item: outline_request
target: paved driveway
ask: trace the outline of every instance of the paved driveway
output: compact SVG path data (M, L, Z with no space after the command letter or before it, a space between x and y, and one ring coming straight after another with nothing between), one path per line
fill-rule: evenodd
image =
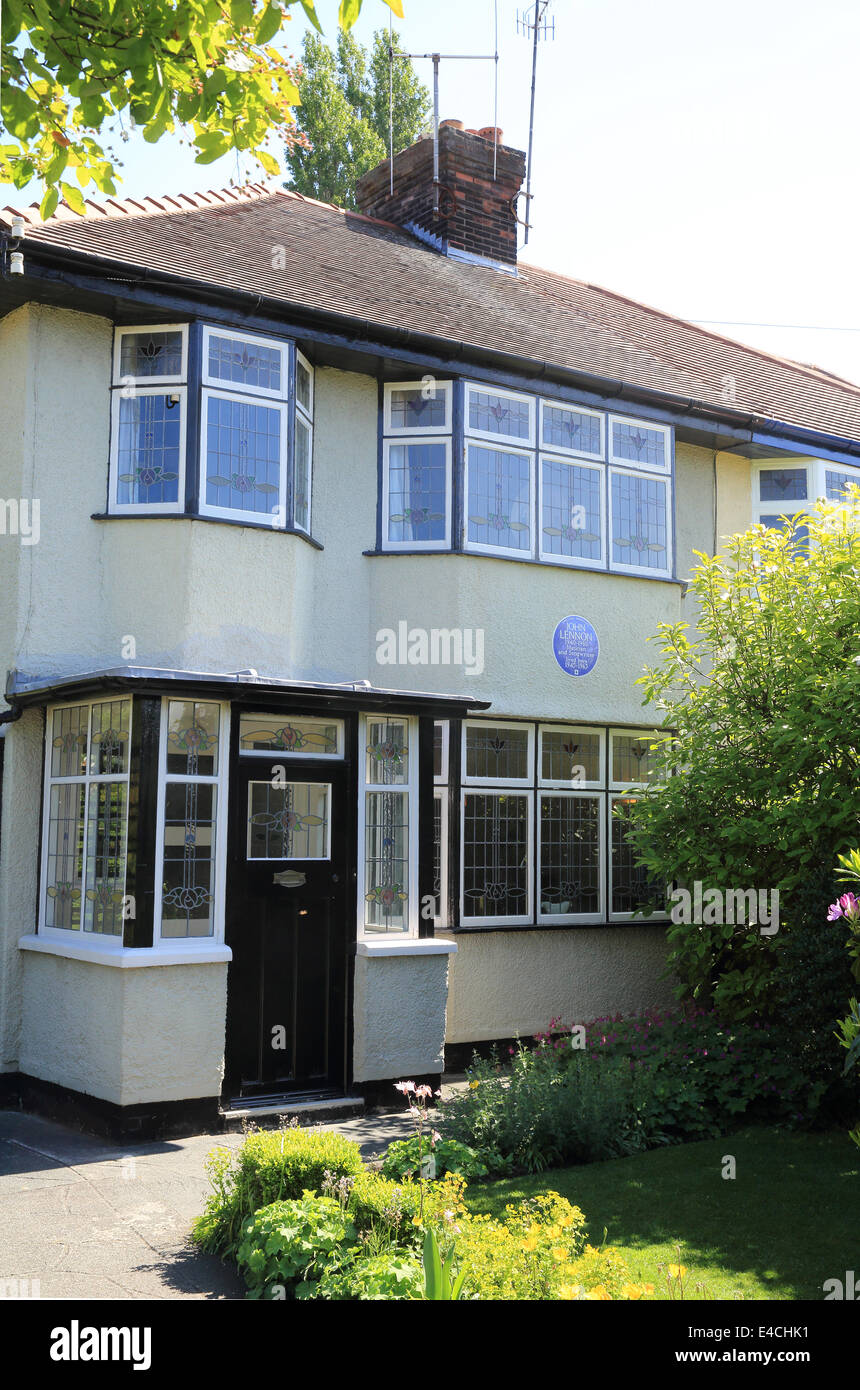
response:
M203 1160L215 1145L238 1147L242 1134L211 1135L120 1146L69 1130L40 1118L11 1111L0 1111L0 1293L9 1280L38 1280L41 1298L98 1299L231 1299L243 1297L242 1285L231 1268L196 1251L187 1238L192 1221L202 1208L207 1191ZM333 1127L361 1144L364 1157L371 1158L393 1139L409 1133L409 1122L402 1114L384 1114L344 1122Z

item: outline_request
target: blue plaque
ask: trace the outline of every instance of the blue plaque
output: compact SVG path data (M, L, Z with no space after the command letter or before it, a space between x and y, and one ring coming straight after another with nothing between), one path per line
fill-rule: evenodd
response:
M599 652L599 641L594 627L585 619L579 616L568 616L561 620L556 627L553 636L553 654L558 665L567 675L582 676L589 674L597 663Z

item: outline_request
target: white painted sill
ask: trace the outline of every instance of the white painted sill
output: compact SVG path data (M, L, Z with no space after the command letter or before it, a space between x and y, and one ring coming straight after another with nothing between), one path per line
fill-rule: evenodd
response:
M355 954L362 956L375 957L450 955L455 954L459 948L456 942L437 938L405 938L398 941L384 941L358 940Z
M123 969L165 966L228 963L232 960L232 951L227 945L211 944L196 949L185 947L108 948L61 941L28 933L20 938L19 949Z

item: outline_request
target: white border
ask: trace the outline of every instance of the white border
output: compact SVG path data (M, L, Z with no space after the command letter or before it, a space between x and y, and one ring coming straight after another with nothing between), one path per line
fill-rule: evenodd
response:
M188 354L188 323L167 323L165 324L152 324L115 326L112 363L112 384L115 389L133 384L138 391L144 386L175 384L181 384L187 381ZM132 334L176 332L181 332L181 367L179 375L137 376L129 373L124 375L120 374L121 354L121 341L123 337Z
M199 498L199 514L224 519L251 521L271 526L273 515L286 516L287 474L289 455L289 422L288 405L285 400L261 396L253 396L234 391L204 387L201 392L200 442L198 468ZM271 507L264 511L248 511L209 504L206 500L208 482L206 473L208 446L208 401L212 398L226 399L248 406L261 406L267 409L274 409L280 413L280 438L281 448L279 489L276 503L273 496Z
M533 395L503 389L490 384L467 379L464 383L463 418L463 431L466 438L509 444L520 450L534 449L536 434L536 411L539 398ZM469 423L469 391L477 391L503 399L526 403L530 407L529 416L529 437L514 436L499 432L485 431L471 427Z
M668 565L671 565L674 544L673 525L673 481L670 472L662 473L642 470L625 466L612 465L608 471L607 483L608 499L608 518L606 538L610 572L623 573L645 578L672 578L672 570L668 567L661 568L637 566L613 559L612 552L614 546L613 533L612 478L617 473L648 481L662 481L666 489L666 554Z
M566 457L579 458L599 462L605 462L606 452L606 416L599 412L564 401L546 397L538 397L539 430L539 448L545 453L562 455ZM543 409L545 405L553 409L559 409L571 414L587 416L599 421L600 448L598 453L566 447L544 439Z
M229 781L230 702L185 694L179 689L163 696L160 717L154 898L153 915L153 950L195 950L195 942L201 942L203 950L224 941ZM165 787L167 782L183 784L195 783L214 786L216 802L214 828L215 833L213 930L209 935L197 937L162 937L162 915L165 812ZM219 715L218 771L216 775L168 774L166 769L167 749L168 708L170 701L218 705Z
M123 388L119 387L112 390L111 411L111 432L109 470L109 512L114 515L169 514L185 513L185 492L187 437L187 386L177 386L172 391L160 386L152 387L135 385L132 396L122 396ZM119 467L120 415L122 401L151 395L179 396L180 422L180 434L177 491L177 500L172 502L119 503L118 498Z
M660 476L671 476L672 454L672 428L656 422L617 414L610 414L608 418L608 462L626 469L639 470ZM613 427L616 423L631 426L638 426L651 432L663 433L664 439L664 464L658 465L614 456L614 436Z
M534 908L533 899L534 873L534 791L530 788L518 785L514 787L498 783L494 785L482 784L463 786L460 793L460 918L460 926L488 927L526 925L532 925ZM526 897L526 910L525 914L493 917L487 916L471 916L465 913L465 798L472 795L489 796L514 796L523 797L527 800Z
M284 716L285 722L308 720L335 725L337 730L337 741L335 753L316 752L309 753L275 749L268 750L243 748L241 743L242 733L242 719L247 718L281 718L280 713L269 711L240 710L239 715L239 730L238 753L241 758L269 759L274 766L281 762L289 763L313 760L325 762L342 760L344 756L344 719L337 717L331 719L315 714L286 712Z
M589 799L598 803L598 908L595 913L546 913L541 910L540 895L536 904L536 921L547 926L600 923L605 921L606 867L606 835L605 792L597 791L590 792L543 786L538 791L536 804L537 814L537 842L536 884L540 894L543 843L541 834L542 818L540 812L542 798L555 796L567 799Z
M314 428L312 419L308 418L303 410L297 407L295 418L293 422L292 479L293 522L297 530L310 537L313 503L313 470ZM299 425L308 430L309 438L307 469L307 525L300 523L296 513L296 489L297 473L296 469L297 453L297 440Z
M534 787L535 753L534 723L488 719L464 719L462 723L461 738L461 786L490 788L495 787L505 790L510 788L527 789ZM467 775L467 730L471 728L485 729L489 728L505 730L527 731L527 775L522 778L478 777Z
M605 464L588 462L585 458L564 457L544 451L537 455L538 509L538 558L542 561L572 567L606 571L607 557L607 524L606 481L607 473ZM543 466L544 462L560 464L567 467L587 467L599 474L600 550L599 560L544 551L543 504Z
M400 439L424 436L450 435L452 428L452 380L438 380L433 376L434 388L433 400L441 389L443 393L445 406L445 423L439 426L394 427L391 422L391 399L394 392L406 390L423 391L427 385L426 380L393 382L384 384L383 405L383 431L384 435Z
M384 551L423 550L451 550L452 516L452 450L450 438L441 438L437 436L404 435L383 440L383 460L382 513L383 525L382 546ZM445 454L445 530L443 539L429 541L415 540L394 541L387 538L390 521L389 484L389 468L390 450L394 447L408 447L412 445L440 445L444 446Z
M204 388L210 388L227 393L232 392L240 395L264 398L269 400L286 401L289 396L289 341L235 330L227 327L204 324L201 353L201 383ZM209 341L212 336L248 343L254 346L263 346L280 352L280 368L281 386L280 391L211 376L208 369Z
M360 713L358 723L358 818L357 841L357 936L359 941L378 942L393 940L401 942L418 938L420 904L418 900L419 878L419 831L418 717L380 713ZM407 795L409 821L408 840L408 927L404 930L375 930L365 926L366 840L366 798L368 793L385 791L402 792ZM366 779L367 757L367 724L369 720L380 722L406 722L408 739L407 758L408 779L398 784L368 783Z
M473 447L486 449L491 446L492 440L479 436L466 437L463 477L463 547L467 552L531 560L535 557L535 544L534 529L536 521L536 456L533 449L511 446L503 440L500 444L496 440L496 451L526 458L529 462L529 548L519 549L470 540L469 535L470 520L469 512L470 453Z
M284 863L306 863L311 864L331 862L331 832L333 799L332 794L332 784L328 782L311 781L306 778L295 777L287 779L287 784L295 783L309 787L324 787L327 791L327 809L325 854L315 856L260 856L251 854L251 822L249 814L250 808L250 788L255 785L272 786L272 779L247 780L246 787L249 794L245 804L246 828L246 863L251 864ZM285 784L278 782L278 788Z
M579 790L604 790L606 770L606 729L602 726L593 727L559 723L538 723L536 762L537 784L540 790L563 790L575 792ZM543 736L545 732L597 736L598 740L598 780L588 779L574 783L569 779L560 779L544 778L542 774L542 754Z

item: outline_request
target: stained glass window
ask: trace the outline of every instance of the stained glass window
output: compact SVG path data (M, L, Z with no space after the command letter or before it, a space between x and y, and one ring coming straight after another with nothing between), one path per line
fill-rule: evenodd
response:
M405 785L409 780L408 723L406 719L376 719L368 716L365 781L369 785Z
M655 743L655 736L646 734L614 734L611 738L611 767L610 778L613 785L621 784L644 783L650 780L656 770L656 754L650 750Z
M496 725L490 722L477 722L464 724L465 751L464 776L466 780L494 781L531 780L531 750L532 726L528 724L516 725Z
M120 333L119 376L139 379L168 377L181 379L183 374L183 330L149 329Z
M603 470L544 458L541 462L541 554L599 562L602 557L602 504Z
M298 414L295 423L295 525L303 530L309 531L310 521L312 467L312 433L310 428Z
M246 387L253 391L282 394L283 363L286 351L284 347L218 334L209 329L206 336L207 357L206 366L208 377L219 382L232 383Z
M807 472L805 468L795 469L762 469L759 474L759 495L761 501L782 501L805 500L807 496Z
M665 885L661 886L649 878L647 870L637 862L637 855L629 835L629 811L636 798L610 798L611 876L611 911L613 915L631 914L651 904L664 913L666 905Z
M504 918L525 918L530 912L529 826L531 811L530 794L498 793L470 791L463 795L463 919Z
M497 436L531 443L534 438L533 414L534 410L534 399L498 393L472 386L467 386L466 432Z
M449 447L447 441L406 442L398 443L391 441L386 445L388 514L387 523L387 540L399 544L437 542L445 541L448 533Z
M603 458L602 428L603 416L545 401L541 405L541 442L544 448Z
M666 427L652 426L640 421L611 418L611 460L619 462L627 462L651 469L668 470L670 460L669 451L669 431Z
M468 448L468 538L471 543L489 548L531 552L531 456L470 444Z
M168 707L166 765L168 775L201 776L216 776L218 772L220 709L215 703L171 700Z
M837 501L846 501L846 490L852 486L860 486L860 472L844 472L827 469L825 475L826 496L828 500Z
M343 721L270 714L241 713L240 718L239 748L241 753L258 753L308 757L343 757Z
M330 813L331 787L327 784L292 782L276 784L270 781L248 783L248 832L247 853L249 859L282 860L317 860L329 858Z
M117 699L54 709L48 719L48 754L49 782L46 804L43 925L47 928L58 928L114 937L122 937L126 870L131 700Z
M205 498L207 508L269 515L280 499L282 452L285 435L282 407L257 403L207 392L205 402L206 447L205 452L206 482Z
M602 799L596 796L589 797L558 793L541 794L539 821L540 914L547 917L593 915L599 912L601 900L600 854Z
M147 392L128 398L119 397L119 436L117 450L117 484L116 499L119 505L160 505L177 502L179 495L179 483L182 440L182 399L174 401L169 394Z
M407 792L366 792L365 804L365 930L369 932L380 931L406 931L409 923L409 796Z
M411 432L424 433L450 430L450 383L428 377L425 381L386 386L387 431L393 433Z
M567 785L602 782L602 736L599 732L571 727L563 729L550 729L541 727L540 732L540 770L541 780L547 783L563 783Z
M163 773L163 819L161 879L161 938L213 937L215 929L217 863L219 744L221 729L221 708L214 701L168 700L161 754Z
M668 486L667 481L612 469L611 474L611 535L612 557L615 562L630 567L667 573L670 563L668 524Z
M296 401L299 408L312 420L313 414L313 378L311 365L297 352L296 369Z

